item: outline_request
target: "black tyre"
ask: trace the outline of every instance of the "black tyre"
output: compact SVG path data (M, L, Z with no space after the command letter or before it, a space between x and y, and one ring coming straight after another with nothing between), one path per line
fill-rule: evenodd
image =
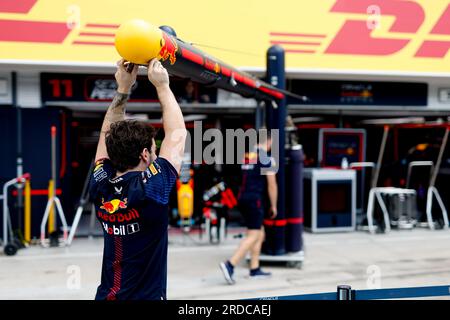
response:
M7 244L4 249L4 253L8 256L12 256L16 254L18 249L16 245L9 243L11 244Z

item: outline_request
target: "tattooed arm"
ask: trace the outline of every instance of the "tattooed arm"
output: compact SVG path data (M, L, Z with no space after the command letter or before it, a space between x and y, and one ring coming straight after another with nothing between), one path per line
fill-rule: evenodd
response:
M95 159L95 161L104 158L108 158L108 155L105 140L106 133L109 129L111 124L120 121L124 120L126 103L128 99L131 87L135 83L138 69L135 65L131 73L126 71L127 63L123 59L117 62L117 71L115 76L118 86L117 92L105 115L101 130L98 144Z

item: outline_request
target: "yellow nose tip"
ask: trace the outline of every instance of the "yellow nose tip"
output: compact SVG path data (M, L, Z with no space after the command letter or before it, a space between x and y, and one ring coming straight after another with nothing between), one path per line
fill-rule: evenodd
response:
M134 19L121 24L116 33L115 38L115 46L120 56L126 60L136 64L146 65L152 58L157 58L161 48L162 31L158 28L142 20Z

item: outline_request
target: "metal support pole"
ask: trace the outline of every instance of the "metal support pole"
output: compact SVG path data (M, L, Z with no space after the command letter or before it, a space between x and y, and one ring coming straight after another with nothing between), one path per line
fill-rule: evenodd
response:
M289 156L287 180L288 186L290 191L286 198L286 209L287 207L286 217L289 222L286 228L286 251L289 253L300 252L303 248L303 168L303 163L304 157L302 147L301 145L292 145L289 151Z
M16 162L16 176L20 178L23 174L23 165L22 142L22 108L18 105L17 92L18 88L17 83L17 76L16 72L12 72L11 76L12 88L12 104L16 111L16 131L17 139ZM18 211L17 229L21 230L22 226L22 222L23 202L23 187L21 183L17 183L17 213Z
M371 188L373 188L377 187L379 177L381 169L384 154L389 133L389 126L385 126L382 140L380 148L379 154L375 168L375 170L371 183Z
M278 130L278 140L275 141L276 135L272 134L272 155L277 163L278 204L277 205L278 213L275 221L286 219L285 204L285 126L287 113L286 102L286 97L285 99L268 101L266 106L267 126L268 130ZM284 90L286 85L285 76L285 50L280 46L276 45L270 47L267 52L267 79L271 85ZM285 254L285 225L275 223L268 234L267 242L263 247L266 253L272 255L280 255Z
M68 238L68 245L71 245L72 241L74 237L80 220L83 212L85 204L89 201L89 193L88 191L91 174L94 168L95 161L92 160L85 180L80 198L80 202L78 207L73 221L70 230ZM92 204L93 209L91 211L91 221L93 220L92 215L95 219L95 206ZM91 236L92 224L90 222L89 236Z
M352 300L352 293L351 286L345 285L339 285L337 288L337 300L342 300L340 301L347 300Z
M3 244L4 248L8 243L9 241L9 237L8 232L11 231L8 227L10 223L9 211L8 206L8 189L11 185L15 184L17 180L16 179L12 179L4 184L3 189Z

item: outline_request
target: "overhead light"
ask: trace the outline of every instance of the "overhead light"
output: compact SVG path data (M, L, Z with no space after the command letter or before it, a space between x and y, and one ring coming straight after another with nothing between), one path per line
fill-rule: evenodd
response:
M302 123L319 122L324 120L324 118L322 117L298 117L296 118L292 118L292 121L295 123Z
M377 119L368 119L360 121L361 124L385 125L392 124L420 124L425 123L425 118L423 117L407 117L403 118L397 118Z
M446 121L442 118L440 117L435 120L433 121L427 121L426 124L431 125L443 125L445 122Z

